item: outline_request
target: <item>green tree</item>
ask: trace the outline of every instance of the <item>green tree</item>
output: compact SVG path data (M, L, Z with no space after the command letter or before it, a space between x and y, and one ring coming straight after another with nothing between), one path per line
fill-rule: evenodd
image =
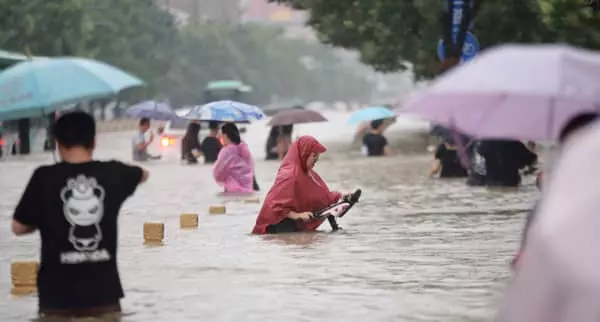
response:
M430 77L439 72L439 62L436 52L437 41L442 37L448 38L448 16L442 16L444 0L410 0L406 1L386 0L270 0L310 11L310 18L308 24L315 29L321 41L329 44L360 51L362 61L372 66L377 70L385 72L400 70L406 68L406 62L412 62L417 78ZM493 45L506 42L554 42L561 40L579 46L597 48L600 22L600 17L583 8L577 0L479 0L480 5L476 13L474 32L484 48Z
M3 49L37 55L47 56L66 55L85 55L85 45L94 26L85 12L84 2L77 0L55 0L51 1L35 0L0 0L0 43Z
M89 32L89 36L85 45L88 50L88 55L96 59L101 60L133 73L145 80L147 84L145 90L146 96L166 95L164 90L168 88L169 74L173 64L175 51L180 41L178 31L173 18L170 14L156 6L153 0L83 0L87 3L86 14L93 23L93 29Z
M337 66L336 59L332 54L332 49L320 44L311 44L283 37L281 30L251 25L236 26L212 24L200 24L187 26L181 31L182 43L176 55L177 62L172 72L174 85L171 92L173 99L179 105L196 104L200 102L202 88L211 80L224 79L238 79L253 86L251 100L257 104L268 104L272 97L293 98L310 100L319 99L329 99L340 99L345 95L351 97L363 97L369 94L371 88L362 76L347 72L348 66ZM344 83L353 85L354 92L348 87L341 92L333 90L333 84ZM312 61L314 66L309 66L308 61ZM344 81L333 81L341 78ZM328 66L326 70L321 66Z

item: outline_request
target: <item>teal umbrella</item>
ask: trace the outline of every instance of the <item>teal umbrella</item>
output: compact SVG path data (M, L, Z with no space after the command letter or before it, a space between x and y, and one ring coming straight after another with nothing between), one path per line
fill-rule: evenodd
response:
M36 117L55 111L66 105L84 100L102 98L115 95L127 88L144 85L143 81L136 77L107 64L97 61L82 58L62 57L27 61L19 63L0 73L0 120Z
M396 117L395 113L391 110L385 107L381 106L376 106L374 107L368 107L360 110L352 114L348 122L351 124L354 124L366 121L380 120L390 118Z

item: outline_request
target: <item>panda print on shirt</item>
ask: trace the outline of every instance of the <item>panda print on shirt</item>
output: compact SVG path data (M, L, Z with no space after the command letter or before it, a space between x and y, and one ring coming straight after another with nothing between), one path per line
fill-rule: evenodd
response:
M70 226L68 239L75 251L66 252L61 254L61 262L67 264L73 264L85 262L93 262L106 261L110 259L110 255L106 249L98 249L103 237L100 224L104 213L104 205L105 191L103 187L98 184L95 178L89 178L83 175L79 175L74 179L67 179L67 185L61 190L60 194L63 204L63 212L66 219Z

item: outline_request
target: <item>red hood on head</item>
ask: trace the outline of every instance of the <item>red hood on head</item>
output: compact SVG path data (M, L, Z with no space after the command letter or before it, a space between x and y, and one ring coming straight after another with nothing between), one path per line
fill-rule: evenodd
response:
M280 168L280 172L285 169L286 170L296 168L300 168L304 172L308 172L306 165L308 159L312 153L323 153L327 151L325 147L312 136L302 136L295 141L290 147L286 155L282 161L282 164Z

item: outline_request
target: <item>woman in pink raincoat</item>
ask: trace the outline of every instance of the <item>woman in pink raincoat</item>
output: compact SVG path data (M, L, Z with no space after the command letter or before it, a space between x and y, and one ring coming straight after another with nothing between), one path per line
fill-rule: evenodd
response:
M221 139L224 146L220 151L216 162L213 169L213 176L218 184L224 186L226 192L253 192L253 179L254 175L253 170L254 166L252 156L246 144L241 141L240 134L238 129L234 123L225 123L221 129Z

